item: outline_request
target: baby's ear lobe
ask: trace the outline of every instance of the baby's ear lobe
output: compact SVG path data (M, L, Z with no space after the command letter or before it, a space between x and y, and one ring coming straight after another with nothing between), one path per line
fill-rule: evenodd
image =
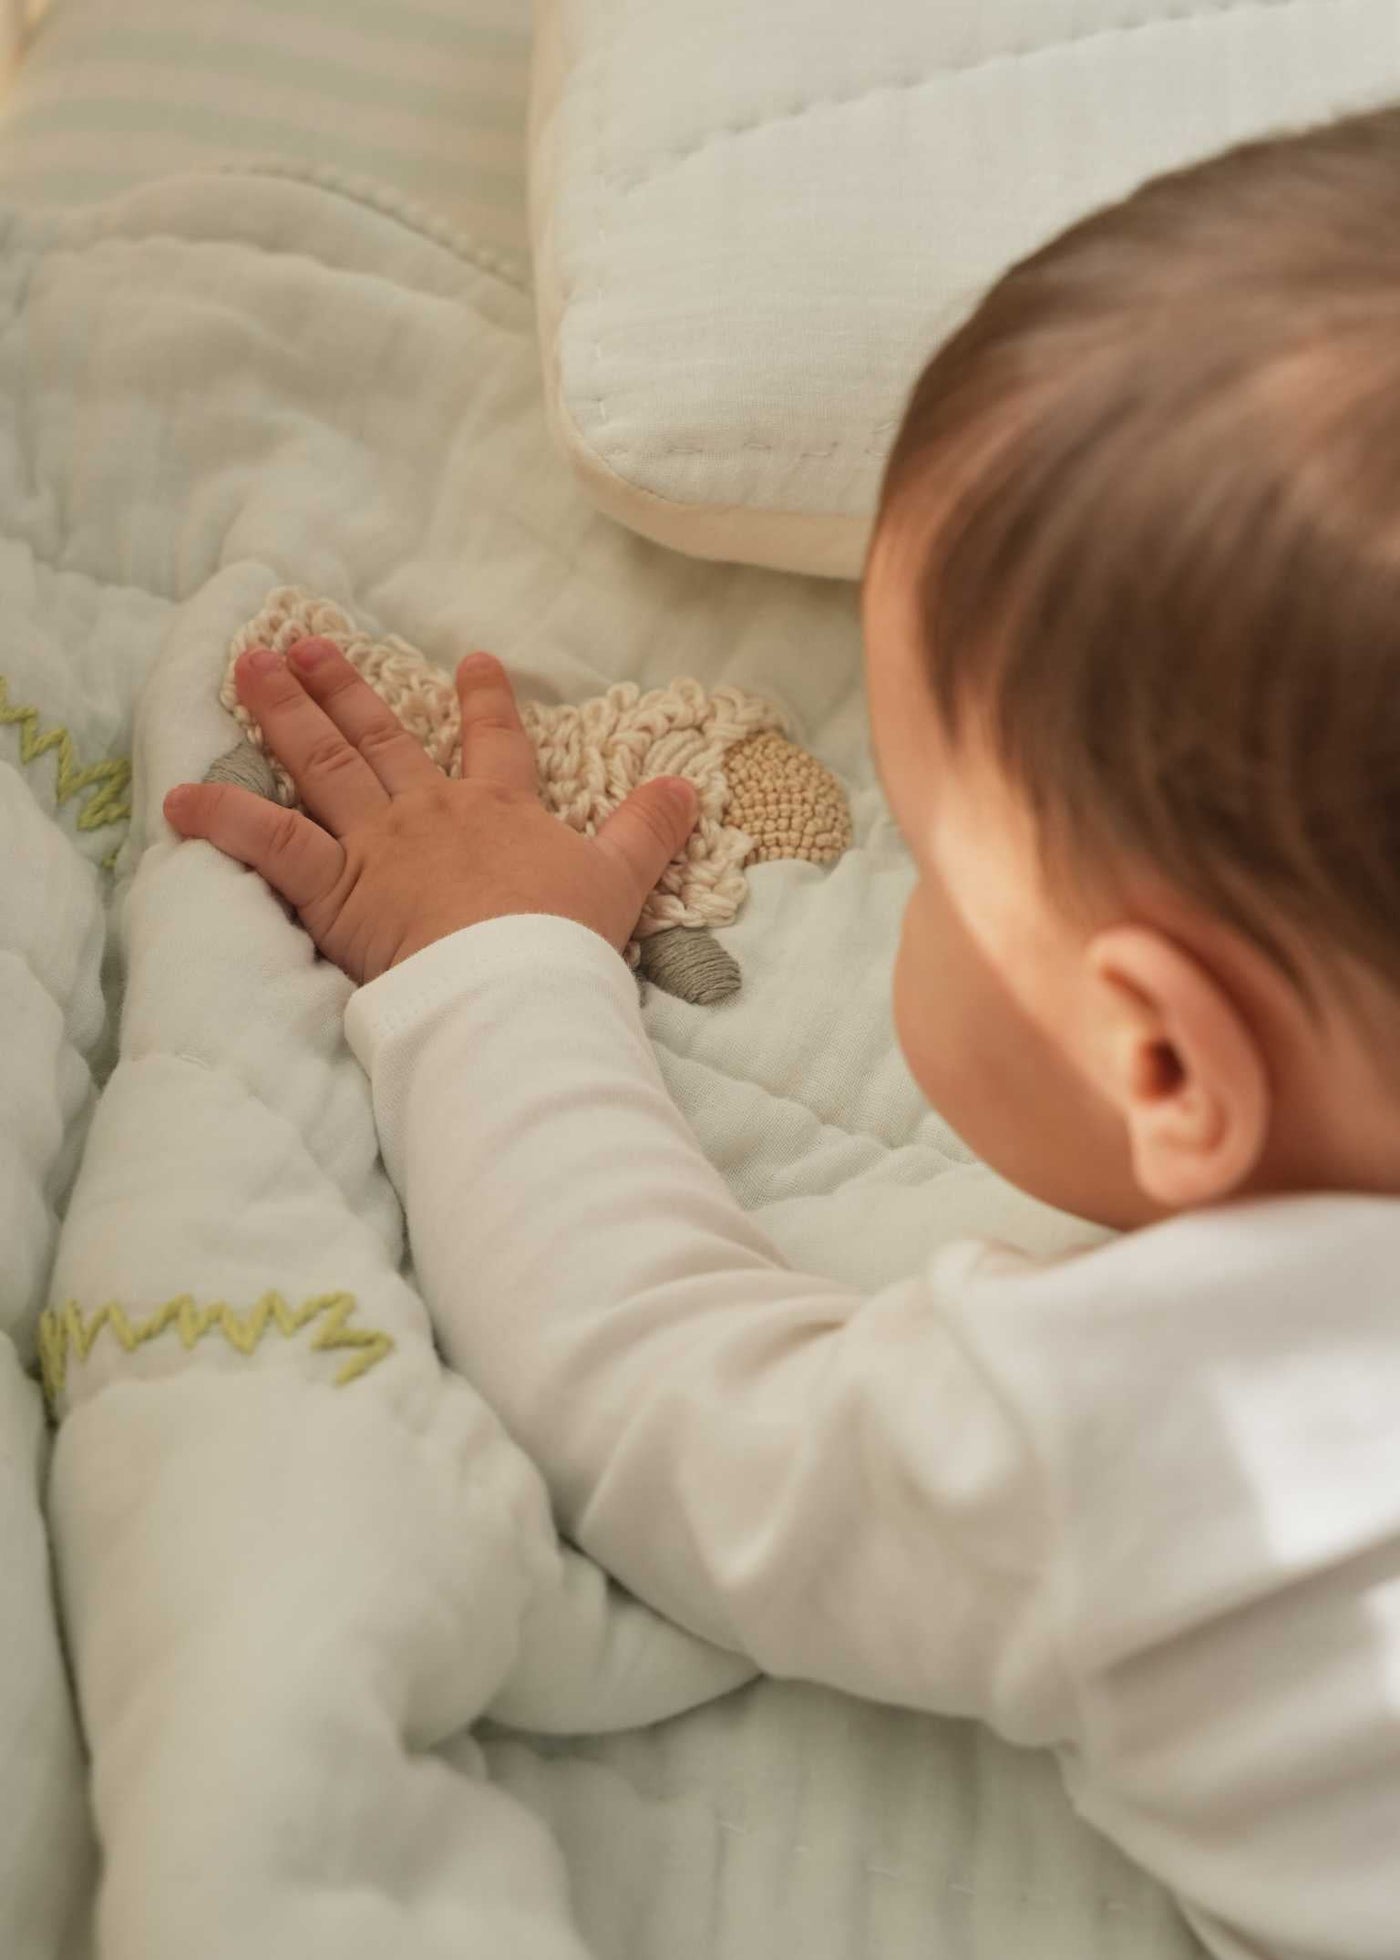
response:
M1148 927L1120 926L1096 935L1086 953L1093 996L1091 1062L1098 1088L1120 1112L1128 1133L1135 1178L1147 1198L1174 1211L1222 1200L1246 1182L1264 1150L1271 1116L1268 1076L1259 1041L1226 989L1193 954L1167 935Z

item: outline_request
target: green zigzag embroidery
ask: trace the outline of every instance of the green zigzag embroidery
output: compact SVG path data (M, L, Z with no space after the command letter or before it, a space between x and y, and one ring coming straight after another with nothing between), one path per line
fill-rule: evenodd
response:
M45 1395L52 1411L66 1382L70 1355L84 1362L105 1330L128 1354L173 1329L187 1352L212 1333L221 1336L235 1351L250 1357L272 1328L289 1340L314 1321L320 1322L310 1346L319 1351L351 1350L333 1381L341 1387L369 1371L394 1350L394 1340L382 1331L349 1325L357 1307L354 1294L335 1292L312 1296L293 1309L277 1291L269 1291L243 1313L222 1301L200 1308L190 1294L173 1297L144 1318L133 1321L118 1303L106 1303L89 1318L75 1300L45 1309L39 1319L38 1350Z
M41 730L39 712L36 708L11 706L7 682L0 675L0 726L18 725L21 763L28 766L51 750L56 750L56 798L60 807L75 795L86 792L76 825L83 832L125 821L130 815L130 802L126 798L132 767L126 758L109 758L81 767L69 729L60 725Z

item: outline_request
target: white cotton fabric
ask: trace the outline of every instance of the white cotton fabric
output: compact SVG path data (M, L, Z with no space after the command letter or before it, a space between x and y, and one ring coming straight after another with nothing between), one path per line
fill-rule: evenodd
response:
M1014 1742L1055 1748L1079 1810L1174 1889L1213 1954L1393 1960L1400 1906L1400 1327L1396 1306L1400 1201L1346 1196L1251 1202L1191 1216L1047 1263L974 1240L874 1294L793 1271L703 1157L657 1070L626 967L601 938L563 918L498 918L442 940L350 998L346 1031L372 1078L381 1147L406 1205L417 1273L447 1357L480 1387L545 1474L563 1528L646 1601L768 1671L944 1714L981 1716Z
M914 379L931 352L1009 265L1074 221L1153 176L1245 139L1389 100L1400 81L1395 0L867 0L858 9L800 0L538 0L531 80L530 208L546 399L555 436L600 508L640 532L682 551L840 577L859 574L883 465Z
M82 1960L87 1953L94 1854L78 1725L62 1648L43 1505L50 1452L41 1394L32 1374L35 1317L49 1279L60 1223L95 1100L93 1073L105 1034L100 975L104 922L97 870L64 837L50 798L32 793L14 747L0 754L0 1249L0 1774L0 1952L9 1960ZM17 605L10 622L11 644L42 650L43 632L26 628L17 553L0 544L0 586ZM8 679L18 692L13 651Z

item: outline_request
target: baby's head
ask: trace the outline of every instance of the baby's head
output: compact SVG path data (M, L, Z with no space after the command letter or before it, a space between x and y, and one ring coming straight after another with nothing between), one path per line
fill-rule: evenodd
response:
M1400 113L1388 112L1235 152L1151 185L1072 230L1008 274L920 378L888 464L863 590L875 755L921 875L906 921L894 987L901 1040L921 1086L975 1148L1013 1180L1054 1203L1121 1226L1239 1194L1334 1188L1400 1192Z

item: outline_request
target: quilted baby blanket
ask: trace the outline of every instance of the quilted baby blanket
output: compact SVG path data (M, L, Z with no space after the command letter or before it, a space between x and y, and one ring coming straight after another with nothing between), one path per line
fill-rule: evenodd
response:
M656 1617L556 1535L542 1481L470 1384L441 1365L376 1142L367 1086L341 1031L349 985L255 876L165 827L160 800L240 741L219 689L235 636L288 584L325 596L374 637L397 635L445 672L473 645L492 648L540 711L682 676L782 704L800 750L846 788L851 847L752 864L738 916L718 929L744 983L716 1005L653 986L644 1011L668 1083L706 1150L787 1257L870 1288L907 1270L945 1237L993 1231L1039 1251L1076 1243L1083 1230L1008 1191L922 1105L890 1032L887 978L909 871L867 758L853 589L672 557L593 514L548 444L526 294L468 245L351 184L271 168L175 179L61 220L5 216L0 266L0 813L0 983L8 1010L0 1043L0 1533L0 1776L0 1950L9 1960L493 1956L919 1953L937 1923L949 1955L1175 1959L1194 1950L1168 1900L1072 1817L1050 1766L967 1730L772 1681Z

